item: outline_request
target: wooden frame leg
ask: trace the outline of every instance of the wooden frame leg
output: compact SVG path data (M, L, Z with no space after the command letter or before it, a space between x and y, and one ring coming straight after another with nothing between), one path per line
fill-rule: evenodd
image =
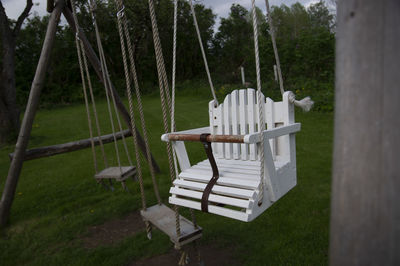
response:
M32 85L24 117L21 126L14 154L15 156L11 163L0 203L0 228L6 225L9 218L10 212L23 163L25 151L28 145L30 135L34 118L38 107L40 94L44 83L46 71L49 64L51 51L54 43L57 26L59 22L62 11L65 5L64 0L59 0L51 14L43 46Z

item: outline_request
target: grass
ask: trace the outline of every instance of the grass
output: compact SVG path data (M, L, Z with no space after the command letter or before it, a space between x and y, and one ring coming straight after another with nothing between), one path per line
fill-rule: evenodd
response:
M91 149L25 162L20 178L11 214L11 225L0 233L0 265L124 265L137 259L167 252L172 246L167 236L158 231L153 232L153 241L148 241L144 231L113 246L103 246L92 250L84 249L80 236L87 234L88 227L99 224L111 219L124 216L133 211L140 209L141 205L138 183L126 182L131 193L124 192L118 185L114 192L107 191L93 181L94 170ZM332 141L332 114L312 112L307 114L298 111L296 120L302 123L302 130L297 137L298 185L257 219L249 224L222 217L197 212L198 223L205 229L200 245L230 246L235 248L235 257L245 265L327 265ZM65 142L88 137L86 117L83 104L39 111L35 120L29 147L34 147ZM160 103L156 96L144 97L145 114L153 153L162 170L158 177L162 198L166 201L170 184L168 173L165 144L160 141L162 126ZM208 125L208 98L193 99L190 95L177 96L177 107L176 118L178 129L185 129ZM10 145L0 148L0 188L3 189L9 166L8 153L13 152L14 146ZM155 200L147 168L145 168L145 186L148 205L155 204ZM188 147L192 162L205 158L201 145L192 144ZM107 116L105 102L99 102L98 106L104 133L110 132ZM112 144L107 144L106 149L109 161L115 163L115 153ZM188 217L188 211L183 209L182 214ZM130 138L127 143L132 147L132 142ZM123 162L128 162L122 153Z

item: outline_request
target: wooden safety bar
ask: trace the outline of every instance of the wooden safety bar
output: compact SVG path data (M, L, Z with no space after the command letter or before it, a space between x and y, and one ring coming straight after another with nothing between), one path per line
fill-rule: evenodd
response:
M295 123L293 124L279 127L263 131L263 133L255 133L244 135L211 135L207 136L207 141L210 142L233 143L241 143L252 144L261 142L263 136L270 139L297 132L300 130L301 124L299 123ZM200 134L194 134L182 133L185 132L205 132L206 128L201 128L173 133L163 134L161 138L164 142L173 141L195 141L200 142Z
M244 143L244 135L208 135L206 139L209 142L214 142L233 143ZM179 134L169 133L171 134L167 134L168 140L171 141L195 141L200 142L200 134Z

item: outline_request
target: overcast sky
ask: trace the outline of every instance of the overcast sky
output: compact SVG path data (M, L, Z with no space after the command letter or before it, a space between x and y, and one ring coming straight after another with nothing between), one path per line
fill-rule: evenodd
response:
M237 3L249 9L251 6L251 0L231 0L233 1L225 0L195 0L195 2L204 4L205 6L213 9L214 13L218 15L217 24L219 21L219 17L226 17L229 13L230 7L233 3ZM5 8L7 14L9 18L16 19L23 10L26 4L26 0L0 0L3 4ZM295 2L299 2L308 7L310 4L318 2L318 0L269 0L271 6L284 4L289 6L295 3ZM40 15L46 15L46 0L33 0L34 6L32 9L31 14L34 14L35 12ZM260 8L265 12L265 0L256 0L256 5Z

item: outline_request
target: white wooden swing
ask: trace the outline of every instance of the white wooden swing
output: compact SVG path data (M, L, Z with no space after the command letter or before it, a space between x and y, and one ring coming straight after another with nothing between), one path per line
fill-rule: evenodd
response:
M210 85L214 98L209 104L209 126L190 130L169 133L162 135L161 140L172 143L180 169L180 173L174 181L170 191L169 203L203 211L247 222L253 220L296 185L296 156L295 135L300 129L300 124L294 122L294 105L302 106L307 111L312 105L312 101L308 98L296 102L293 92L283 92L282 80L280 72L281 89L283 100L279 102L275 102L261 93L261 87L258 48L258 34L256 12L252 12L257 76L257 91L251 88L235 91L227 95L223 103L218 106L193 7L191 4L198 37ZM208 159L191 165L185 146L183 141L200 141L204 144ZM275 50L278 68L280 73L279 59ZM252 0L253 11L256 3ZM272 37L275 49L275 41Z
M208 212L247 222L254 219L296 185L296 163L295 132L300 131L300 124L294 122L294 106L289 99L291 92L285 92L282 102L275 102L262 96L262 105L266 116L260 128L266 129L262 133L258 133L259 124L257 119L258 113L258 105L255 89L246 89L235 91L225 97L224 103L215 108L214 101L209 102L209 115L210 123L209 127L200 128L162 135L162 141L172 141L177 157L181 171L170 191L169 203L200 210L203 191L212 176L212 170L208 159L195 164L191 165L182 139L194 134L211 133L211 138L220 136L223 141L212 143L213 154L218 167L219 177L209 196ZM260 186L260 172L261 164L264 164L265 170L263 179L266 185ZM260 161L259 148L263 148L265 156L264 162ZM259 203L261 186L264 188L261 205ZM234 143L230 142L233 138L238 139ZM224 138L229 142L224 142Z

